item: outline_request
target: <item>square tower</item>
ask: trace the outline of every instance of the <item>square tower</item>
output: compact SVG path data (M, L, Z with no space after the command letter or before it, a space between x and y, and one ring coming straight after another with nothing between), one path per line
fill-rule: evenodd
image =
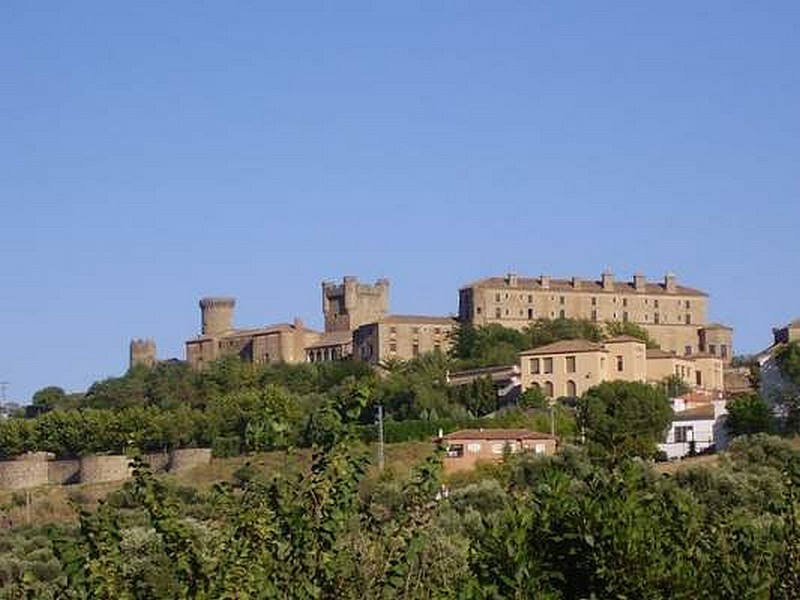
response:
M378 321L388 313L389 305L389 279L380 279L373 285L359 283L356 277L350 276L345 276L341 284L330 282L322 282L322 301L326 332L347 331L352 331L364 324Z

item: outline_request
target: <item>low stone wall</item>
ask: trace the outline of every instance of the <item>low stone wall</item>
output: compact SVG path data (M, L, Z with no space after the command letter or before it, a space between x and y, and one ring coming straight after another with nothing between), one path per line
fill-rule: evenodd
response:
M170 462L170 454L166 452L143 455L142 458L149 466L153 473L158 473L166 471L168 469Z
M211 448L191 448L174 450L170 454L169 472L174 473L186 471L196 467L210 464L212 452Z
M24 455L13 460L0 462L0 488L4 489L13 490L23 489L41 486L48 484L48 462L46 456L40 456L44 453L37 453L34 455Z
M78 483L80 480L80 460L76 459L72 460L67 460L49 461L48 466L48 483L58 485L66 485Z
M120 481L130 478L132 471L130 464L131 458L125 455L93 455L80 458L80 483L96 483Z

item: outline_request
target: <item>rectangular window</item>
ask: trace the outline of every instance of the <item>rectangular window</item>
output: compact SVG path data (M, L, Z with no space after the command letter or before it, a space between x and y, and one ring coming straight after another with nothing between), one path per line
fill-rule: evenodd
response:
M553 372L553 358L547 357L549 358L544 358L544 373L547 374L552 374Z
M691 302L688 300L686 300L685 303L685 307L686 309L690 309L691 305Z
M530 367L530 373L533 374L539 374L540 372L540 362L538 358L535 358L531 360Z
M544 455L546 452L546 445L543 443L536 443L534 446L534 453L537 455Z
M687 356L692 354L692 346L688 345L684 347L684 354L687 355Z
M623 298L623 307L627 307L628 305L628 300L627 298Z
M529 308L528 311L528 319L532 320L534 317L534 313L533 309Z
M701 371L697 370L696 373L696 385L698 386L702 386L702 375Z
M392 353L396 353L397 351L397 346L396 342L391 342L389 345L389 351Z
M492 446L492 453L495 454L503 454L505 443L493 443Z
M623 320L624 322L628 322L629 318L629 314L626 310L624 313L623 311Z
M471 443L467 444L467 451L473 453L479 453L481 450L481 444L479 443Z
M691 314L687 313L685 316L685 323L686 325L690 325L691 323Z
M564 296L560 296L560 304L563 305L565 304L565 298Z
M593 321L597 321L598 319L598 314L597 310L592 310L591 315L591 317Z
M447 451L447 458L458 458L463 457L464 453L464 448L463 444L454 444L448 446Z
M693 426L675 426L675 442L679 443L683 443L687 442L694 441L694 437Z
M656 299L654 301L654 306L655 308L659 308L659 301L660 300Z
M412 346L412 356L416 358L420 355L420 347L418 342L415 342Z
M420 330L420 328L418 327L412 327L412 333L415 334L419 334Z
M396 326L391 326L390 329L390 334L395 334L397 333L397 329Z
M716 355L716 351L717 349L715 344L710 344L709 347L709 353L713 355Z
M592 297L591 300L591 304L592 306L596 306L597 304L597 299L596 297Z
M500 302L501 300L501 294L497 292L495 298L496 302Z
M656 312L653 316L655 325L660 323L660 314Z
M728 356L728 350L727 345L723 344L720 347L720 354L723 359L726 359Z
M559 318L564 319L565 317L565 312L562 308L559 312Z
M619 355L617 355L616 359L617 367L617 371L621 373L624 369L624 361L623 356Z
M533 295L528 295L528 302L531 303L533 302Z
M434 334L438 335L439 334L441 333L441 329L439 327L435 327L437 328L434 328Z
M567 373L576 373L576 356L566 356L566 369Z
M495 309L495 317L499 319L502 317L502 313L501 308L500 309L499 307Z

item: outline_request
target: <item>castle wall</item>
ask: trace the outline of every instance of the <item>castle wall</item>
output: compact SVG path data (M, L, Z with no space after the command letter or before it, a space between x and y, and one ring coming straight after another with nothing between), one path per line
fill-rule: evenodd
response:
M49 461L48 468L48 483L58 485L66 485L78 483L80 480L80 460L76 459L72 460L67 460Z
M93 455L80 458L80 483L97 483L119 481L125 480L130 478L132 473L130 457L123 455Z
M44 453L36 453L32 455L23 455L13 460L0 462L0 489L15 490L37 487L48 484L48 462Z
M153 473L157 473L166 471L170 461L170 454L166 452L162 452L160 453L155 453L142 456L143 461L148 464Z

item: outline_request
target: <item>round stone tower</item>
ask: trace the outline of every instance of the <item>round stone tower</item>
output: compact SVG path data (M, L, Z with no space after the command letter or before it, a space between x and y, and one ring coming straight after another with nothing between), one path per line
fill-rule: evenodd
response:
M200 300L199 304L201 309L202 331L202 335L217 336L233 329L233 315L235 304L235 299L230 297L205 297Z
M134 339L130 342L129 361L130 368L142 365L148 367L154 366L157 360L155 340L150 339Z

